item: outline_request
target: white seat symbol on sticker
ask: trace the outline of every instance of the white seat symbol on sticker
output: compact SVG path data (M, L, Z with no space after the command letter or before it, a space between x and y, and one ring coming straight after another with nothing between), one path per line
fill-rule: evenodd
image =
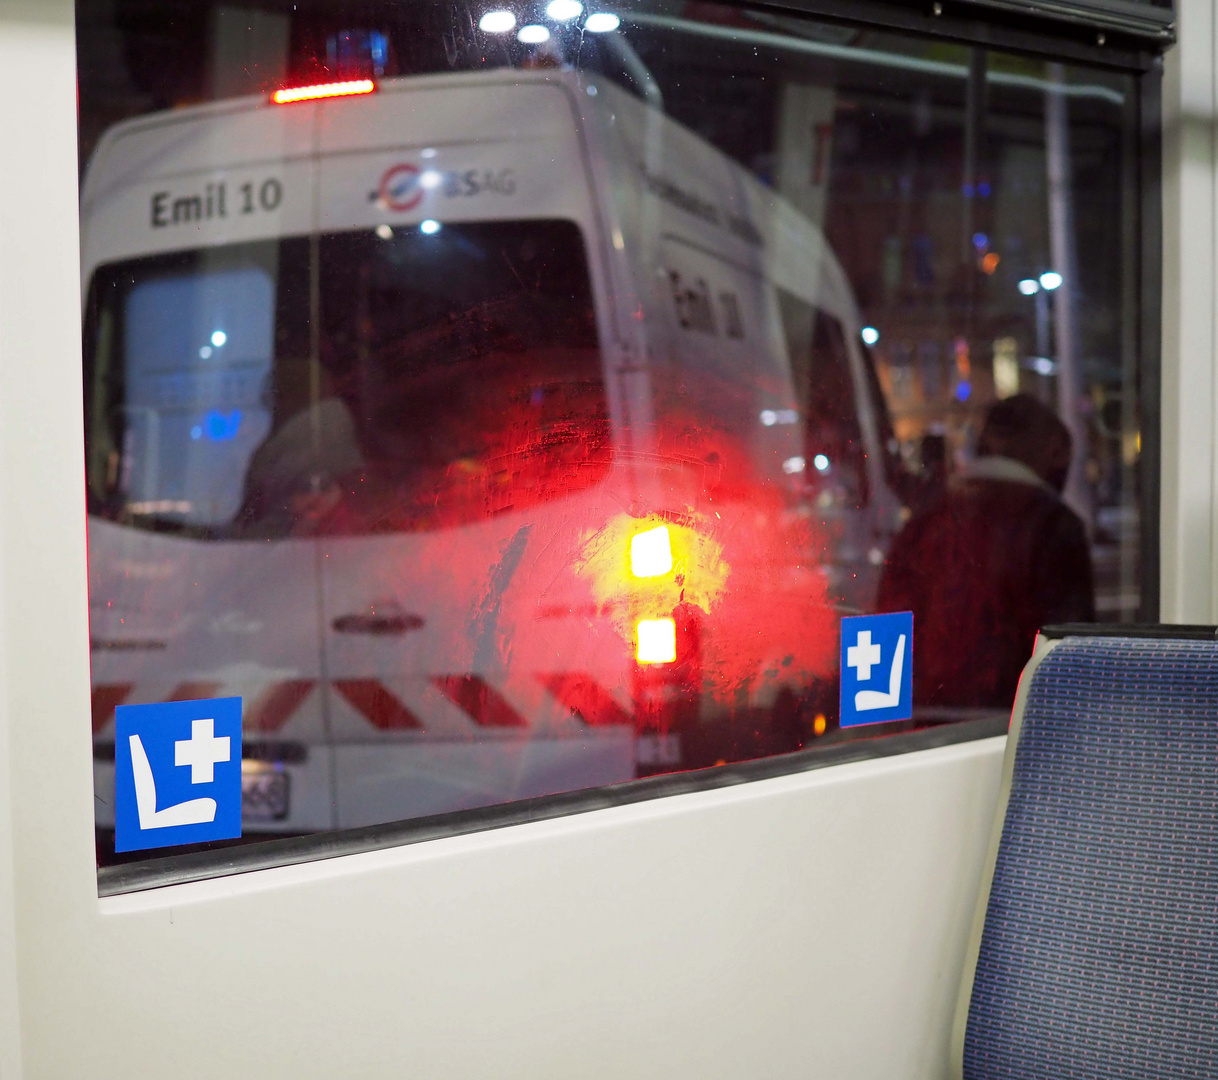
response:
M177 826L209 823L215 820L217 804L213 798L201 798L185 801L160 810L156 809L157 798L153 773L145 751L138 735L130 735L129 740L140 830L145 830ZM227 752L224 757L215 760L225 761L229 759ZM227 737L222 742L229 743Z
M895 706L899 704L906 636L902 633L898 640L890 675L888 692L869 690L858 690L855 695L855 709L860 712Z

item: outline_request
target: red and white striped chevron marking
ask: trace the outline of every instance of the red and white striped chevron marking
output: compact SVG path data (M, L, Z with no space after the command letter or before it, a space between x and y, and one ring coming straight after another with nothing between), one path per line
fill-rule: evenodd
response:
M630 714L612 694L588 673L562 672L534 676L572 717L594 727L633 724ZM530 722L493 686L480 676L467 674L432 676L430 683L477 726L485 728L524 728ZM373 727L382 731L425 731L425 723L377 678L345 678L331 680L330 687ZM244 708L243 725L245 732L271 733L280 730L320 684L316 679L274 680ZM113 720L116 707L127 702L136 686L131 683L96 685L92 691L92 729L95 734ZM223 692L223 683L201 680L180 682L163 701L193 700L217 696Z
M335 679L331 684L344 699L373 726L380 730L423 730L424 724L378 679Z
M283 726L317 684L317 680L296 679L277 681L271 684L246 708L243 718L243 726L246 731L272 732ZM116 707L127 702L135 685L129 684L103 684L93 688L91 698L93 732L97 733L113 719ZM209 681L189 681L178 684L163 701L197 700L216 696L223 690L223 684Z

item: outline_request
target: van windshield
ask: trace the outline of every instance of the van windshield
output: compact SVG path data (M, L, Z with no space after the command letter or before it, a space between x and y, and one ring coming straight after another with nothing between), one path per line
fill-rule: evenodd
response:
M94 277L86 313L88 482L91 512L129 524L214 537L257 537L428 529L456 525L564 495L599 480L608 468L609 419L584 245L577 225L559 220L414 226L282 239L146 258L102 267Z

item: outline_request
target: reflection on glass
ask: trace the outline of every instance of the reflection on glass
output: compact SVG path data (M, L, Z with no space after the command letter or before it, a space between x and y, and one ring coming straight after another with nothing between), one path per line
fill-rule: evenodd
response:
M915 724L1006 708L1037 625L1053 619L1134 616L1139 582L1137 354L1134 345L1133 83L1112 74L713 4L679 15L661 4L602 9L564 0L512 9L430 3L259 7L83 2L79 7L88 495L98 820L106 860L114 707L120 703L233 695L243 698L248 834L299 833L417 818L835 742L839 618L878 609L914 609Z

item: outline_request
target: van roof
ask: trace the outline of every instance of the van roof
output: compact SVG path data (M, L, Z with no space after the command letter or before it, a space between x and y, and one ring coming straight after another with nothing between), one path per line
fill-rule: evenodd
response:
M318 133L318 116L348 117L380 112L405 94L464 89L555 87L568 95L567 131L574 114L580 127L591 127L617 113L640 127L656 116L651 106L605 78L565 69L502 69L403 76L380 80L376 94L273 105L268 95L254 95L168 110L119 122L104 133L86 169L81 196L82 231L88 231L92 209L108 198L153 179L204 173L240 165L304 163L314 155L397 148L402 138L370 135L371 131L394 131L393 124L335 125L332 139ZM719 190L720 202L751 211L742 215L743 232L733 238L728 228L718 242L726 250L741 246L740 239L755 223L758 233L754 259L764 253L767 277L800 296L809 293L808 268L816 267L815 293L841 314L857 320L857 310L847 278L819 228L742 166L672 118L661 114L663 133L660 169L678 170L684 186ZM503 141L545 123L544 109L512 110L517 131L506 129L502 113L466 108L459 113L469 128L458 133L463 141ZM652 196L662 187L642 160L615 163ZM596 97L583 92L597 86ZM410 102L416 113L426 107Z
M85 169L82 191L86 202L88 193L116 169L113 157L119 143L124 143L124 158L132 141L153 134L162 145L167 130L227 119L236 122L249 115L274 116L297 121L303 128L319 109L348 104L354 99L343 97L274 105L267 93L176 107L119 121L107 129L100 138ZM576 73L551 69L522 70L504 67L481 71L423 74L385 78L377 81L377 94L391 94L406 91L462 86L570 84ZM129 176L133 170L119 166L117 170ZM307 155L311 148L302 145L300 152ZM368 101L368 96L361 95L354 100Z

